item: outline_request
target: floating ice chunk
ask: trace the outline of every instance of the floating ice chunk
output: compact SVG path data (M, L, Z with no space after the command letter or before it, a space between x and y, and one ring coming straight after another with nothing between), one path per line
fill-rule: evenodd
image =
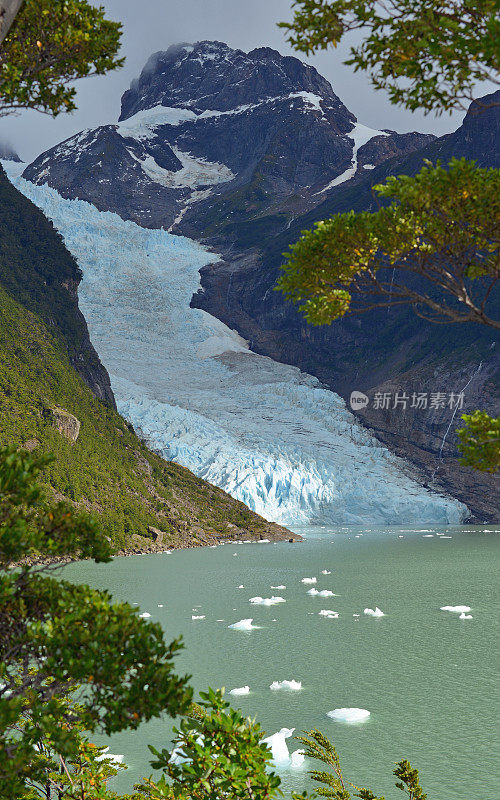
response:
M246 685L242 687L233 688L235 689L230 690L229 694L236 696L246 695L250 693L250 686Z
M312 596L325 597L331 597L336 596L332 591L328 590L317 590L316 588L312 588L306 593Z
M335 619L339 617L339 613L331 610L322 610L318 612L320 616L323 616L329 618L333 618Z
M265 598L258 596L251 598L249 600L250 603L259 605L268 606L272 606L280 603L284 603L287 601L283 598L278 596L273 596L270 598Z
M191 619L194 620L198 620L205 619L205 615L192 615Z
M239 556L238 555L237 553L233 553L233 557L235 556Z
M100 755L96 757L96 761L108 760L116 764L121 764L125 756L121 754L115 754L109 753L109 747L106 747L104 751Z
M459 619L471 619L473 618L472 615L466 614L463 612L459 615Z
M268 539L261 539L256 542L261 544L264 543L268 543L271 541Z
M243 619L239 621L228 626L228 628L245 631L249 631L257 628L258 626L253 626L253 618L246 618L248 619Z
M304 763L305 759L305 751L301 750L295 750L291 755L291 769L298 769L302 767Z
M276 586L272 586L269 588L277 590L282 590L286 589L286 586L284 585L278 585Z
M369 718L370 714L369 710L353 707L344 707L335 709L327 713L327 716L337 721L349 723L353 723L365 721Z
M267 744L272 754L272 759L275 765L279 766L290 765L290 757L287 745L285 740L289 738L293 735L295 729L282 728L277 733L263 739L262 743Z
M236 588L240 589L244 589L245 588L244 585L240 585Z
M302 583L307 584L316 584L317 582L317 578L315 577L304 577L301 581Z
M421 537L424 538L434 538L434 534L425 534Z
M360 614L355 613L354 612L353 617L360 617Z
M144 612L139 615L140 618L144 618L144 619L152 617L151 616L151 614L147 612Z
M470 607L466 605L458 605L454 606L446 606L440 607L440 610L447 611L460 614L463 613L467 613L471 611L471 607Z
M158 606L158 608L162 608L165 606L162 604L158 604L157 608Z
M367 608L364 609L364 614L369 616L376 617L381 617L385 616L384 612L382 612L376 605L375 609Z
M440 539L452 539L452 537L450 536L441 535Z
M302 685L301 681L297 681L292 679L292 680L275 681L271 684L269 688L274 691L283 689L291 691L299 691L302 689Z
M325 569L321 571L321 574L327 575L331 574L331 571L329 571Z

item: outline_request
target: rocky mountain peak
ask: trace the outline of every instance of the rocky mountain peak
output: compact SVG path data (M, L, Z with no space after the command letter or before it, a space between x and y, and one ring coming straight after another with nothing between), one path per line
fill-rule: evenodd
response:
M193 44L182 43L153 54L123 97L119 122L79 133L38 157L24 172L24 177L40 185L47 183L66 197L88 200L102 210L111 210L146 227L161 227L206 239L224 231L224 241L230 241L229 227L241 220L269 215L285 230L295 216L319 205L342 183L360 179L378 164L402 153L418 149L431 137L371 129L359 122L333 91L331 84L309 65L264 46L246 53L218 41L204 41Z
M313 94L353 122L355 118L335 95L331 86L314 68L293 57L283 56L277 51L268 47L256 48L247 54L218 41L203 41L193 44L184 43L171 46L167 51L154 53L146 64L139 77L123 95L120 122L137 113L158 105L177 108L182 107L200 113L207 110L225 112L243 105L253 105L275 98L283 99L301 92Z

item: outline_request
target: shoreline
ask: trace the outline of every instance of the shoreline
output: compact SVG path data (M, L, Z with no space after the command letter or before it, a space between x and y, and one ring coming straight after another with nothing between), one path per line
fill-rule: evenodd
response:
M162 542L156 542L150 539L147 540L148 544L137 542L127 547L114 551L111 555L111 559L136 555L148 555L164 553L169 553L175 550L196 549L198 548L220 546L227 544L241 544L245 543L258 544L283 542L292 544L304 541L304 537L274 523L268 523L281 529L284 533L275 533L267 532L266 536L259 534L259 539L251 538L222 538L216 535L204 541L196 540L189 542L178 542L167 546ZM58 564L63 565L69 563L90 559L82 559L77 556L63 556L48 558L30 556L18 562L11 562L6 569L14 569L25 566L49 566ZM135 534L139 540L146 538Z

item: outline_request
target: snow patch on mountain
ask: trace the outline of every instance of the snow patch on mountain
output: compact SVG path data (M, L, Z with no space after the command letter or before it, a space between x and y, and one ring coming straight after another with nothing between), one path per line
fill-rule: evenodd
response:
M353 130L345 135L354 141L351 165L346 171L332 180L322 189L316 195L324 193L334 187L351 179L356 173L358 168L357 157L358 150L369 141L376 136L389 136L388 132L372 129L359 123L355 123ZM370 164L367 168L373 168Z
M190 188L195 189L201 186L211 186L230 181L235 177L231 170L226 165L216 162L211 162L201 157L194 157L188 152L182 151L172 145L171 149L182 164L182 169L175 171L167 170L158 165L153 156L149 155L142 159L137 158L132 151L129 151L133 158L137 160L143 170L151 180L169 188Z
M156 229L145 229L110 212L100 212L86 202L65 200L47 186L38 187L19 178L14 183L52 220L84 272L79 299L94 345L110 374L119 409L154 449L220 487L269 519L288 524L313 521L344 523L458 523L467 511L461 503L427 491L408 475L405 463L395 457L358 424L339 396L322 388L316 379L292 367L252 353L243 339L205 311L190 308L190 299L199 286L199 268L219 258L191 240Z

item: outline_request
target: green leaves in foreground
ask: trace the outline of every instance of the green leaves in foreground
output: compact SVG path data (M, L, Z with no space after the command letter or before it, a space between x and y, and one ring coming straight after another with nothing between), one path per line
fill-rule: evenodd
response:
M493 418L483 411L476 410L471 414L464 414L462 418L466 425L457 431L460 441L458 448L463 456L460 463L480 471L494 473L500 470L500 417Z
M415 176L390 177L385 184L373 187L379 196L393 202L376 212L344 213L316 223L315 228L303 232L301 238L289 249L277 287L288 299L299 304L307 321L315 325L328 324L347 313L362 313L374 308L410 304L416 313L433 322L478 322L500 329L500 321L489 316L488 306L500 277L500 173L497 169L478 169L474 162L453 159L447 168L429 163Z
M100 730L108 734L127 728L137 728L142 721L166 713L173 716L186 710L193 695L186 678L174 675L172 660L181 646L179 639L166 645L160 625L146 622L126 603L113 603L109 593L59 580L47 574L57 566L31 563L41 553L55 557L75 555L105 562L110 559L109 544L93 521L67 504L49 504L35 479L48 460L4 447L0 456L0 798L24 798L26 786L43 775L38 755L43 742L49 742L52 749L63 758L75 758L80 751L79 726L88 731ZM63 698L79 699L78 717L68 712ZM24 558L13 569L10 562Z
M103 9L92 5L84 0L25 0L10 31L0 48L0 116L10 113L20 108L32 108L55 116L62 111L73 111L76 107L74 100L77 91L72 84L73 80L91 75L101 75L122 65L124 60L117 58L120 43L121 25L105 18Z
M392 103L414 110L419 108L440 112L463 107L463 101L471 99L475 84L488 79L498 82L500 58L500 26L498 0L373 0L294 0L295 13L291 23L280 23L289 32L288 41L296 50L309 54L337 45L349 31L360 30L356 44L350 48L350 57L343 63L367 72L374 88L386 90Z
M162 769L171 780L171 786L164 779L157 784L150 781L136 787L142 794L155 800L172 797L202 798L206 800L222 800L226 798L246 800L269 800L279 794L280 778L269 770L271 759L271 752L262 741L264 734L258 723L243 717L240 711L232 708L223 698L223 692L209 689L207 693L200 693L201 701L193 706L175 730L174 751L150 749L156 758L152 763L153 768Z

